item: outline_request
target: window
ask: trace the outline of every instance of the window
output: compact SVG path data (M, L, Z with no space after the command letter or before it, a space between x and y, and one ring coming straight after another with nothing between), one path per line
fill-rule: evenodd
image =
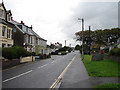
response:
M31 45L32 43L32 35L31 37Z
M5 36L5 31L6 27L4 25L2 28L2 36Z
M28 32L31 33L31 29L29 28L28 27Z
M7 38L10 38L11 32L11 30L9 29L7 29Z
M11 30L9 28L9 34L8 38L10 38L11 34Z
M28 28L26 28L26 32L28 32Z
M9 36L9 29L7 29L7 39Z
M26 31L26 27L24 26L23 25L23 30Z
M8 47L11 47L13 45L9 44L8 43Z
M7 44L2 43L2 47L3 49L6 45Z
M9 14L8 16L8 21L10 21L10 17L11 18Z
M14 32L16 32L16 28L14 27L13 31L14 29Z
M4 16L3 15L3 10L0 9L0 17Z

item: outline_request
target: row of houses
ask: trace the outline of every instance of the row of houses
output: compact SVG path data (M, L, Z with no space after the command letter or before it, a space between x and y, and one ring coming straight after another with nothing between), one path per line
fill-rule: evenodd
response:
M13 19L12 15L11 10L6 10L6 9L3 2L1 3L0 4L0 47L4 48L5 47L10 47L14 45L16 46L20 46L24 47L27 51L31 52L35 52L37 54L47 54L47 55L51 53L51 52L55 52L55 50L57 50L61 48L62 48L62 44L58 42L54 44L51 43L51 46L47 45L47 40L46 40L42 38L35 32L34 31L32 25L30 26L25 25L24 21L18 22L14 20Z
M51 53L51 52L48 46L47 45L47 40L46 40L42 38L36 33L33 30L32 24L30 27L24 24L24 23L22 20L20 23L14 20L13 19L12 14L10 10L6 10L6 9L3 2L1 3L0 4L0 47L4 48L5 47L10 47L14 45L20 46L24 47L27 51L31 52L35 52L37 54L47 54Z

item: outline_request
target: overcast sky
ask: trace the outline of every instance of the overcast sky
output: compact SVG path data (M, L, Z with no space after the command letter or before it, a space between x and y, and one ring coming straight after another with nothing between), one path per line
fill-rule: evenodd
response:
M50 42L54 43L59 42L63 44L63 47L65 44L65 40L67 40L67 45L72 44L70 45L74 46L79 43L77 42L73 39L75 36L75 32L81 31L81 21L78 21L78 18L84 18L85 22L85 28L87 31L89 24L92 28L92 30L101 29L118 27L118 1L120 0L101 0L101 2L97 2L100 0L4 0L4 3L7 10L11 10L12 12L13 19L19 22L22 20L25 24L29 26L33 25L33 30L37 33L43 38L47 40L47 44L50 44Z

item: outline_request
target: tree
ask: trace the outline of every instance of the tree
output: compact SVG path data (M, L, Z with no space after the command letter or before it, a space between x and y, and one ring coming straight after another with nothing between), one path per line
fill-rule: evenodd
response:
M80 46L78 45L76 45L75 48L75 50L80 50Z
M102 30L103 29L92 31L90 31L90 38L89 37L89 31L87 30L86 30L83 32L84 36L83 41L84 39L84 43L83 44L89 45L89 43L93 44L97 44L98 48L100 48L103 44L105 46L113 44L117 42L117 40L120 36L120 28L114 28L110 29L106 29ZM78 32L75 33L76 37L77 42L78 41L82 41L82 31Z

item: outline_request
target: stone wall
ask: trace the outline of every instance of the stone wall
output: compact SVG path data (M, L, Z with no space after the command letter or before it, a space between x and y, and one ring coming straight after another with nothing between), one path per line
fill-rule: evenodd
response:
M104 58L109 59L115 61L120 62L120 57L116 56L114 56L104 55Z
M20 63L28 62L33 61L35 61L35 56L30 56L26 57L20 58Z
M96 53L92 55L92 61L98 61L103 60L103 54L97 53Z
M3 69L14 66L20 64L20 59L7 60L4 60L3 58L2 63L2 69Z

